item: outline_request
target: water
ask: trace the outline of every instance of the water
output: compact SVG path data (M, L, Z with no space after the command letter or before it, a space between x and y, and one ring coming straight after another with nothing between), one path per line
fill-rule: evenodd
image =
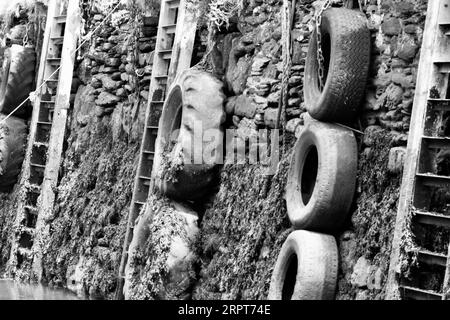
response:
M16 282L12 280L4 279L0 279L0 300L80 300L76 295L69 291L64 289L54 289L37 284L28 284Z

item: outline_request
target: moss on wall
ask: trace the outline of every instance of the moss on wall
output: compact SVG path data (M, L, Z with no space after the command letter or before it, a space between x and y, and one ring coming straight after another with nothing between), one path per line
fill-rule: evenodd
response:
M262 165L226 165L222 170L220 189L210 207L206 209L201 226L201 235L198 246L201 263L201 270L199 282L194 292L194 299L266 299L271 279L272 270L283 242L291 231L283 197L290 157L290 152L284 155L273 178L268 180Z

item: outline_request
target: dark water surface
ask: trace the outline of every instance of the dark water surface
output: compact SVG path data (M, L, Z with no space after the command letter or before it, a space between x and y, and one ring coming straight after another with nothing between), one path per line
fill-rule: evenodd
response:
M76 295L69 291L64 289L55 289L47 287L37 284L28 284L16 282L12 280L4 279L0 279L0 300L80 300Z

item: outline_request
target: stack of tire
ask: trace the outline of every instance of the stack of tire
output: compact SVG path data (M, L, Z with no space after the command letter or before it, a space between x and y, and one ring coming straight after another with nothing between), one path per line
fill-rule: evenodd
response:
M20 45L14 44L5 51L5 55L0 76L0 185L0 192L9 192L16 183L21 170L22 163L24 159L27 134L27 121L31 114L32 108L29 101L13 113L12 113L28 96L33 88L35 73L35 66L36 60L34 48L29 47L24 47Z
M198 222L199 214L193 208L193 204L200 202L211 194L219 180L220 161L203 162L203 156L198 163L194 159L196 154L202 156L206 150L213 151L219 158L223 153L223 125L225 121L223 84L209 73L195 69L188 69L180 74L174 81L165 101L159 123L158 137L156 141L154 162L152 172L152 176L156 191L166 198L163 207L157 209L159 214L175 214L184 218L184 224L180 230L171 230L172 226L167 225L162 232L173 235L170 245L170 250L164 265L168 273L163 284L163 290L157 294L159 298L169 298L174 299L174 295L168 295L167 291L174 287L178 291L177 298L189 299L189 292L196 281L192 266L196 259L196 255L191 244L199 232ZM144 250L147 240L150 236L150 228L154 216L158 212L153 212L158 205L151 203L137 223L129 250L130 254ZM181 165L174 173L174 177L168 177L163 173L164 162L176 162L181 153ZM130 296L129 288L132 278L131 258L127 261L124 292L126 300ZM215 137L210 141L202 140L206 135ZM174 142L173 150L167 150L167 146L172 144ZM200 136L199 142L195 139Z
M273 271L268 299L319 300L334 300L337 281L339 256L337 244L334 235L341 230L351 207L355 190L357 166L357 143L352 131L336 123L351 125L354 120L365 91L370 59L370 36L365 16L358 11L344 8L328 8L323 14L321 27L325 74L323 89L319 88L316 31L311 35L305 68L304 89L304 99L308 113L305 122L305 126L296 143L290 166L286 188L286 202L288 216L295 230L288 237L282 247Z

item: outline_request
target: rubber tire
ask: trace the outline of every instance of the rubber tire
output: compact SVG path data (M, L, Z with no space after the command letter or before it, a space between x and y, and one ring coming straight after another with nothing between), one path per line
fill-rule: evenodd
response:
M307 110L314 119L326 122L350 123L355 118L357 111L365 92L370 62L370 52L371 40L366 18L359 11L343 8L330 8L324 12L322 20L322 38L325 39L329 34L330 40L329 69L322 92L319 90L317 68L318 70L316 32L314 31L310 40L305 69L304 92L304 99Z
M24 120L12 116L0 125L0 192L9 192L17 182L21 169L25 154L25 149L27 137L27 126ZM6 117L2 114L0 114L0 122Z
M287 212L292 225L297 229L332 232L341 228L350 209L355 190L358 157L356 140L352 131L336 125L324 123L311 119L301 133L295 145L290 165L286 187L286 198ZM314 154L309 152L315 147L317 151L317 160ZM305 199L302 191L307 195ZM316 169L317 174L313 175Z
M10 113L21 103L28 98L29 95L33 88L35 73L36 58L34 49L17 45L13 45L5 51L5 60L3 66L0 90L0 112L6 114ZM28 119L32 111L32 105L28 102L16 111L13 115L24 119Z
M338 270L338 250L336 242L333 236L307 231L302 230L292 232L287 238L281 249L273 271L268 297L269 300L310 300L334 300L336 289ZM292 288L285 289L286 278L288 271L296 271L289 268L295 255L297 258L297 268L295 278L295 284L291 284Z
M188 69L180 74L175 80L165 102L159 124L158 136L155 149L155 157L152 174L154 178L156 188L163 194L173 199L194 201L205 197L218 180L219 164L223 163L222 157L223 153L223 140L224 134L222 126L225 120L223 84L209 73L194 69ZM208 163L195 164L187 164L187 160L192 152L194 158L196 151L191 149L191 142L194 138L193 123L202 123L203 134L207 130L214 133L216 139L211 143L201 143L203 152L207 146L210 150L215 150L217 158ZM161 176L161 170L164 148L170 140L173 132L179 128L178 147L182 152L183 167L175 173L175 182L169 181ZM176 122L177 116L181 117L180 123Z

